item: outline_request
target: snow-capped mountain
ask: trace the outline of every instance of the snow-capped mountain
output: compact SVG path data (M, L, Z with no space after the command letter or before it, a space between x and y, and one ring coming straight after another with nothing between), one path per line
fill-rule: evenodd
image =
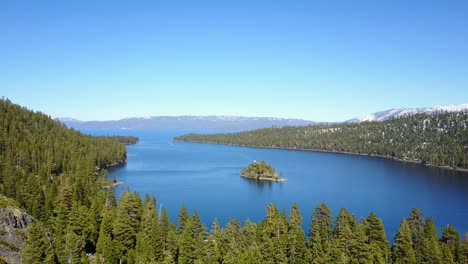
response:
M137 117L125 118L120 120L106 121L84 121L68 118L59 118L60 121L68 126L77 129L195 129L218 130L250 130L275 126L275 127L294 126L304 126L316 124L317 122L300 119L292 119L269 117L253 117L231 116L145 116L143 117Z
M345 121L346 122L355 122L376 121L384 121L393 118L408 115L423 113L431 114L439 112L449 112L468 111L468 104L459 104L457 105L447 105L431 107L415 108L398 108L374 113L366 115L360 117Z

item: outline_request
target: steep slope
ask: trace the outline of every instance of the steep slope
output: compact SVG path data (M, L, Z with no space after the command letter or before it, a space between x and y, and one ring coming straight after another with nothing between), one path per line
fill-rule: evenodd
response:
M33 218L17 206L20 206L14 201L0 194L0 259L2 259L8 263L14 264L21 263L20 252L24 245L29 227L33 223Z
M382 122L349 123L321 126L273 128L263 129L232 134L215 134L209 135L191 134L175 138L180 141L205 142L250 146L328 151L345 152L360 154L382 156L440 166L468 169L468 112L448 112L436 114L419 114L392 119Z
M126 162L126 147L115 138L89 136L68 128L44 114L34 112L12 103L8 100L0 100L0 194L14 199L17 203L17 208L23 208L36 219L43 224L53 239L55 252L49 252L48 257L53 258L57 257L61 263L66 263L72 259L80 258L85 247L92 251L96 244L98 228L101 220L101 212L111 192L102 188L107 180L107 174L104 169L110 165ZM27 226L30 221L16 210L7 209L2 211L5 215L0 221L0 226L10 226L14 228ZM20 247L11 242L3 244L18 252ZM2 256L6 258L12 254L3 251ZM74 239L74 244L70 245L70 238ZM30 254L31 259L36 257ZM6 234L12 233L6 230Z

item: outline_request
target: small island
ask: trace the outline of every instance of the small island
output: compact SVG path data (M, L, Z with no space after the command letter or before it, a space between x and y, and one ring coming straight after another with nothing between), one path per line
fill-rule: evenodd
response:
M255 159L252 163L241 171L240 175L246 178L261 180L266 180L279 182L287 180L278 175L273 167L265 162L266 161L257 162Z

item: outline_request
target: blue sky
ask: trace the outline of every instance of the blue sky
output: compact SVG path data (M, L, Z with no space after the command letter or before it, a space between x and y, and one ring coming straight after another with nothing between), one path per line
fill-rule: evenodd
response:
M19 104L54 116L73 117L85 120L103 120L152 115L232 115L289 117L323 121L340 121L368 113L395 107L415 107L448 104L468 103L468 1L399 1L309 1L218 0L208 1L153 0L147 1L0 1L0 94Z

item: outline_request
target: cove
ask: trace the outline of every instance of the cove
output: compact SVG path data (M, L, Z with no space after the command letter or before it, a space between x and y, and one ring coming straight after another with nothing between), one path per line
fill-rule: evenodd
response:
M128 189L139 192L143 196L146 192L157 197L158 206L165 207L172 221L177 221L179 210L185 204L190 212L197 211L209 229L215 217L224 225L230 218L237 218L243 222L247 219L257 222L265 217L265 211L268 203L275 203L280 210L284 208L288 213L293 202L298 202L303 218L303 226L307 234L312 212L319 203L324 202L330 207L335 218L341 207L346 207L356 218L367 217L370 212L375 212L384 222L388 239L392 241L401 220L408 215L412 207L419 207L426 216L432 216L440 233L440 228L450 223L462 234L468 231L468 186L468 173L424 166L419 164L407 163L381 158L333 153L242 147L198 143L172 142L173 137L193 132L208 133L220 131L157 130L89 130L83 132L94 135L128 135L139 136L140 143L127 146L128 158L126 165L110 170L110 175L125 183L116 188L117 195ZM240 170L254 160L264 160L270 164L288 180L284 182L257 181L240 177Z

